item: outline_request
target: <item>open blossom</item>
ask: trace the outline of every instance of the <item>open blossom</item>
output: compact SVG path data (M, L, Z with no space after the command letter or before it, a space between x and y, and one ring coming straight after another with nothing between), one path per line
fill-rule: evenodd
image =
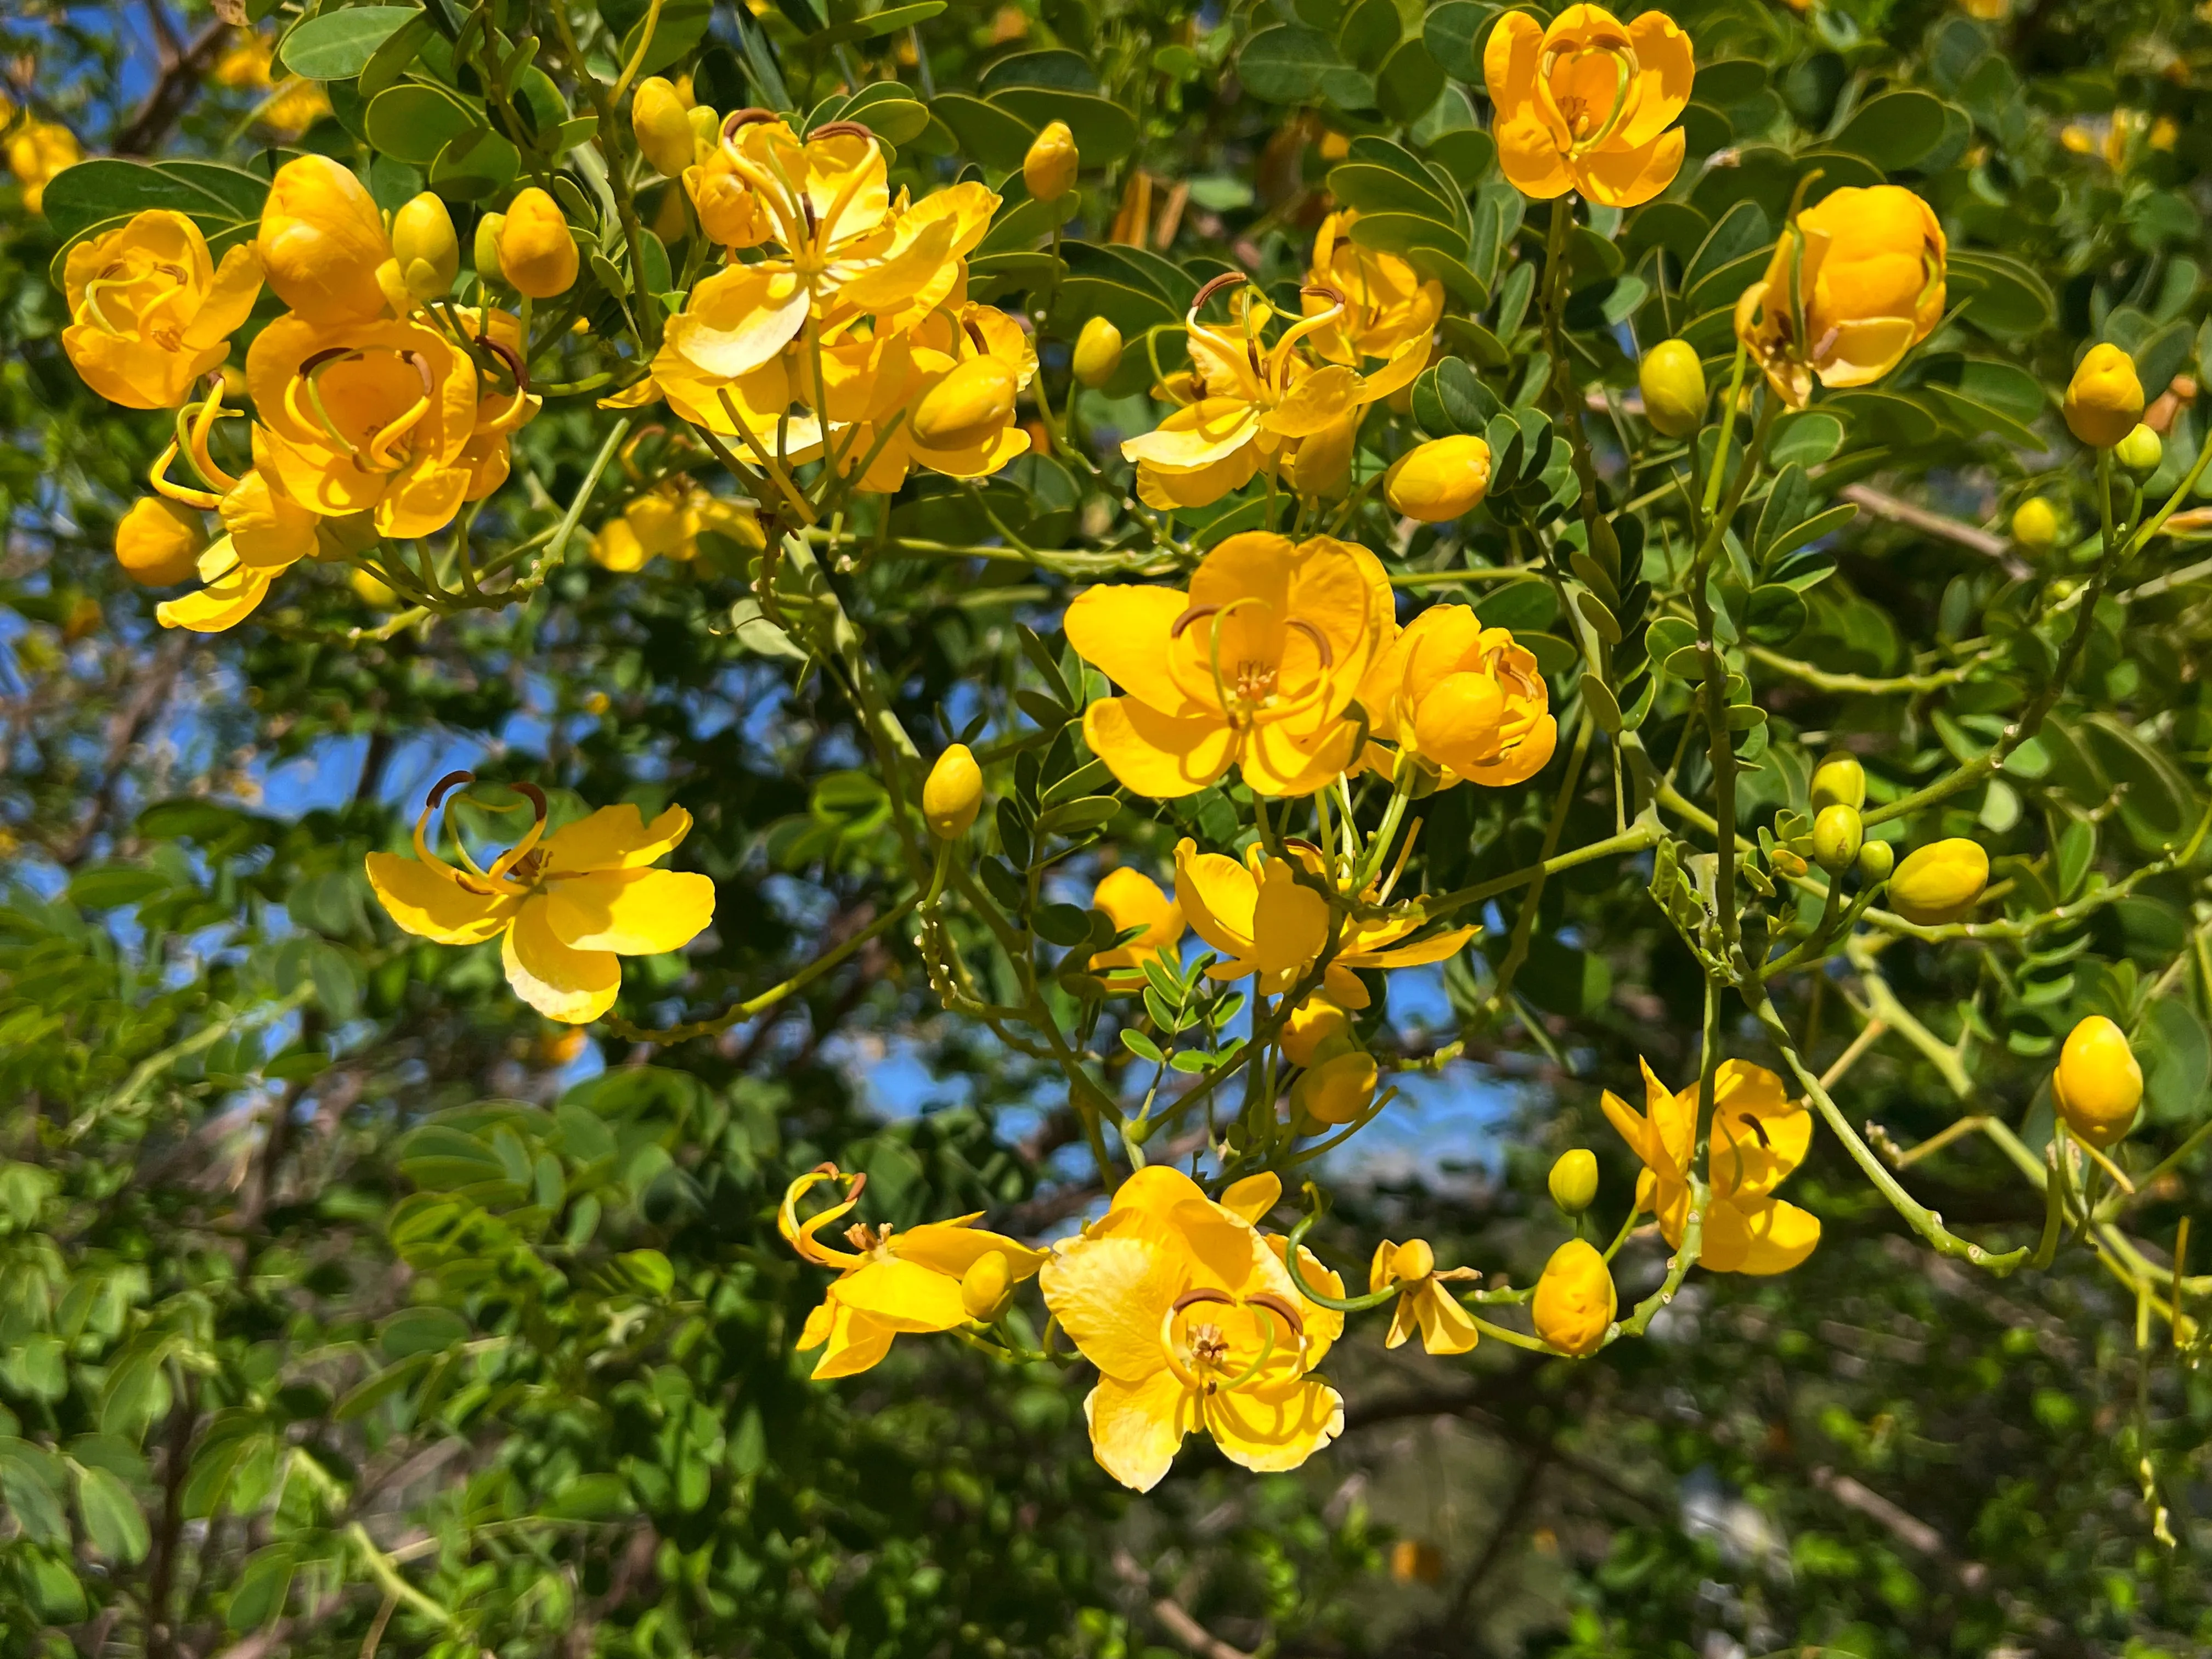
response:
M221 365L229 352L229 337L245 322L260 290L263 273L251 247L233 246L216 264L200 227L182 213L151 209L138 213L119 228L88 238L70 248L64 264L64 283L71 322L62 336L65 351L85 384L112 402L142 410L180 405L196 379Z
M1118 1188L1106 1215L1054 1249L1039 1278L1048 1309L1100 1376L1085 1406L1098 1463L1124 1486L1148 1492L1166 1474L1186 1434L1206 1431L1230 1460L1257 1472L1294 1469L1342 1431L1342 1397L1313 1372L1343 1329L1343 1315L1304 1300L1284 1265L1284 1241L1262 1236L1255 1224L1279 1199L1279 1181L1267 1174L1235 1183L1215 1202L1188 1176L1157 1164L1135 1173ZM1302 1249L1301 1273L1323 1293L1341 1297L1341 1280Z
M1710 1197L1704 1218L1699 1265L1714 1271L1771 1275L1802 1263L1817 1244L1821 1232L1819 1218L1771 1194L1802 1162L1810 1145L1811 1117L1802 1102L1788 1099L1779 1077L1762 1066L1728 1058L1717 1067L1714 1108L1708 1129L1707 1173ZM1654 1211L1668 1244L1680 1247L1691 1201L1687 1176L1699 1134L1701 1084L1695 1081L1679 1091L1668 1091L1644 1062L1647 1109L1641 1115L1608 1091L1601 1098L1605 1114L1645 1166L1638 1183L1637 1209Z
M1858 386L1875 382L1894 368L1911 348L1927 337L1942 316L1946 294L1947 238L1931 207L1911 191L1897 185L1840 188L1802 212L1782 232L1765 275L1740 295L1735 315L1735 331L1778 396L1794 409L1808 404L1814 379L1830 389Z
M1306 795L1340 774L1355 756L1360 728L1346 714L1369 665L1384 641L1394 603L1387 576L1373 555L1358 545L1321 536L1295 544L1281 535L1255 531L1225 538L1195 568L1187 593L1157 586L1097 586L1070 605L1064 626L1073 647L1121 688L1124 696L1093 700L1085 713L1085 738L1126 787L1162 799L1194 793L1239 765L1245 783L1267 796Z
M1309 317L1327 313L1336 302L1329 291L1342 298L1339 315L1311 338L1312 349L1328 361L1358 367L1364 357L1391 358L1407 341L1429 339L1443 312L1443 290L1440 283L1422 277L1403 257L1355 243L1348 234L1359 215L1345 208L1326 216L1316 233L1302 309Z
M664 556L677 562L689 562L699 556L701 534L717 534L747 551L757 551L765 545L755 503L714 494L688 480L643 493L629 501L622 514L605 523L590 543L590 557L605 568L624 573L638 570L653 557Z
M1091 972L1106 976L1109 988L1125 991L1141 990L1147 982L1142 969L1146 960L1160 957L1172 969L1176 948L1187 928L1182 911L1149 876L1129 866L1121 866L1107 873L1094 890L1091 907L1106 912L1118 933L1137 927L1145 930L1124 944L1093 953L1088 960Z
M1262 994L1284 992L1305 975L1329 943L1331 910L1312 882L1320 876L1321 858L1305 843L1291 844L1309 879L1303 882L1289 860L1269 857L1256 842L1243 860L1197 851L1195 842L1186 837L1176 848L1176 898L1193 930L1224 958L1206 969L1209 977L1228 981L1256 974ZM1412 943L1404 943L1427 923L1419 911L1390 920L1351 921L1323 975L1322 991L1339 1009L1364 1009L1371 999L1354 969L1386 970L1443 961L1454 955L1479 931L1470 925Z
M1686 153L1686 134L1675 124L1689 102L1695 70L1691 39L1661 12L1649 11L1625 25L1601 6L1577 3L1565 7L1547 27L1522 11L1506 11L1489 35L1484 52L1485 82L1497 112L1492 131L1504 176L1526 196L1548 201L1574 190L1593 203L1625 209L1648 201L1672 185Z
M620 990L620 956L679 951L712 921L714 908L714 884L704 875L651 868L685 838L693 820L682 806L670 806L647 825L634 804L605 807L547 836L544 797L526 786L517 786L538 807L534 824L516 845L480 867L463 844L459 868L433 853L425 836L429 819L451 790L471 781L471 774L457 772L434 787L413 832L414 859L374 852L365 860L371 887L395 922L408 933L443 944L474 944L500 938L507 978L517 995L553 1020L584 1024L607 1012Z
M1185 319L1191 370L1178 380L1193 400L1168 416L1155 430L1124 441L1121 453L1139 466L1138 495L1160 509L1206 505L1248 483L1261 468L1290 459L1300 441L1341 428L1346 418L1412 382L1428 363L1426 331L1404 337L1381 367L1364 374L1348 362L1321 362L1306 354L1303 343L1342 326L1349 313L1344 295L1333 289L1306 289L1326 301L1323 308L1290 324L1271 346L1262 336L1274 313L1264 301L1252 298L1229 327L1200 323L1199 315L1212 295L1244 279L1227 274L1200 289Z
M988 477L1030 450L1030 438L1016 422L1016 399L1035 378L1038 363L1032 339L1012 316L988 305L949 302L903 328L856 324L837 331L823 349L823 375L830 428L838 434L834 456L846 471L874 458L859 487L885 493L898 488L913 465L963 479ZM811 365L794 375L802 400L811 407L818 402Z
M1363 684L1362 698L1376 744L1389 744L1446 787L1464 780L1498 787L1525 781L1548 763L1556 745L1557 723L1548 708L1548 689L1532 654L1503 628L1486 628L1467 605L1431 606L1399 633L1376 659Z
M52 122L28 118L6 138L6 157L9 169L21 185L23 209L31 215L42 212L45 189L52 179L80 161L82 152L76 137L66 126Z
M257 121L278 135L289 136L300 134L332 110L327 96L319 82L289 75L280 84L273 78L274 46L272 36L247 31L216 61L209 76L216 84L232 89L271 94L255 107Z
M962 1286L988 1273L1000 1287L1034 1277L1046 1259L1043 1253L974 1224L981 1212L901 1231L856 1223L844 1231L849 1251L823 1243L820 1234L854 1209L866 1182L865 1174L843 1175L835 1164L823 1164L790 1182L778 1212L781 1237L806 1261L841 1272L807 1321L796 1346L802 1352L825 1349L811 1376L821 1381L862 1373L881 1361L897 1334L949 1331L970 1322ZM826 1182L844 1187L843 1200L801 1222L797 1206L811 1190Z
M1370 1291L1376 1293L1395 1285L1400 1291L1384 1347L1393 1349L1401 1346L1418 1330L1426 1353L1456 1354L1470 1352L1479 1343L1480 1333L1468 1312L1444 1286L1449 1281L1480 1279L1478 1272L1464 1267L1438 1271L1431 1245L1418 1238L1400 1246L1385 1238L1377 1247L1370 1263Z

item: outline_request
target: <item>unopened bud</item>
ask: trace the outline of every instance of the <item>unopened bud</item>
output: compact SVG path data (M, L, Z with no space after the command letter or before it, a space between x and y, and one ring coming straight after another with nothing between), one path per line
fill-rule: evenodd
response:
M2120 1027L2104 1015L2092 1015L2080 1021L2066 1038L2052 1080L2054 1102L2070 1130L2086 1144L2100 1149L2119 1140L2131 1126L2144 1091L2143 1074Z
M1531 1304L1531 1316L1538 1334L1554 1349L1576 1357L1584 1357L1600 1349L1617 1310L1617 1294L1603 1255L1586 1240L1572 1239L1561 1245L1553 1254L1540 1277Z
M922 793L923 813L933 834L944 840L952 840L964 834L975 821L983 794L982 774L969 748L963 744L954 744L939 757L925 783Z
M1083 386L1094 389L1103 386L1115 374L1121 360L1123 340L1118 327L1103 315L1094 315L1085 322L1078 337L1073 354L1073 373Z
M2114 448L2114 458L2124 466L2138 474L2148 475L2156 471L2163 459L2163 446L2160 434L2147 425L2138 422Z
M1856 863L1856 872L1863 882L1871 884L1887 879L1892 872L1894 861L1894 851L1890 843L1877 839L1863 842Z
M1594 1153L1586 1148L1573 1148L1559 1156L1549 1173L1547 1185L1554 1203L1565 1213L1572 1217L1584 1212L1595 1199L1599 1182L1599 1167Z
M662 76L647 76L637 84L631 106L632 127L640 151L655 169L665 177L677 178L694 160L694 140L691 119L673 85Z
M1378 1079L1378 1069L1372 1057L1345 1043L1344 1050L1323 1059L1317 1054L1316 1065L1301 1077L1292 1091L1292 1105L1322 1124L1340 1125L1352 1122L1365 1111L1374 1097ZM1322 1052L1346 1040L1333 1039L1321 1047Z
M481 216L474 231L472 247L474 266L478 278L487 283L504 281L499 255L499 239L504 226L505 215L489 212Z
M1822 867L1832 874L1839 874L1856 862L1863 845L1863 823L1858 807L1838 803L1822 808L1816 818L1813 833L1814 855Z
M1889 908L1908 921L1922 926L1942 925L1958 920L1972 908L1987 884L1990 866L1986 851L1972 839L1954 836L1917 848L1899 865L1888 884Z
M995 1323L1004 1312L1013 1288L1010 1263L1003 1250L992 1249L975 1261L960 1279L960 1295L963 1310L970 1318L987 1324Z
M2023 548L2031 551L2046 551L2058 541L2061 528L2058 513L2049 499L2037 495L2021 501L2013 513L2010 527L2014 539Z
M2070 431L2083 444L2100 448L2116 446L2135 428L2143 412L2145 398L2132 358L2117 345L2102 343L2092 347L2078 366L2064 396L2062 412Z
M1832 754L1822 761L1814 774L1809 792L1815 811L1838 803L1856 808L1863 807L1866 793L1866 776L1861 762L1849 754Z
M165 497L148 495L137 500L117 524L114 550L118 563L132 581L145 586L169 586L191 578L208 541L200 514Z
M460 258L457 234L444 201L434 192L424 191L410 199L395 212L391 228L391 242L406 291L416 301L426 302L448 295L459 273Z
M543 301L567 292L576 281L581 259L574 238L557 202L545 190L532 185L521 191L510 204L496 239L500 267L507 282L527 297Z
M1067 124L1054 119L1040 132L1025 155L1023 165L1024 179L1031 198L1040 202L1055 201L1073 186L1081 159Z
M1394 512L1426 524L1449 522L1472 510L1486 495L1492 471L1492 453L1484 438L1470 435L1454 435L1423 442L1392 465L1384 477L1384 495Z
M994 356L976 356L959 363L931 386L915 407L909 423L915 441L930 449L969 450L994 439L1012 418L1020 386L1013 367Z
M1670 339L1659 343L1644 355L1638 369L1638 382L1647 419L1662 434L1675 438L1687 437L1702 425L1709 392L1697 349L1682 339Z

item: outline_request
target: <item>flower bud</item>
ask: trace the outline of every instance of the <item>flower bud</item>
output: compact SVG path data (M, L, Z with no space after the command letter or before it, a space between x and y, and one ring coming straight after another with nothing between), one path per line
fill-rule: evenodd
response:
M909 422L915 441L930 449L958 450L973 448L993 439L1012 418L1020 383L1014 368L996 357L979 356L961 362L931 386L915 406Z
M2143 1074L2120 1027L2104 1015L2093 1015L2081 1020L2066 1038L2052 1081L2054 1102L2071 1132L2087 1145L2101 1149L2119 1140L2131 1127L2143 1093Z
M1863 767L1855 757L1839 752L1826 757L1817 768L1811 781L1810 797L1815 811L1837 803L1863 808L1866 793L1866 780Z
M993 1249L976 1258L960 1279L960 1298L964 1310L971 1319L985 1323L994 1323L1002 1316L1010 1299L1012 1285L1011 1266L1004 1251Z
M544 191L533 185L520 191L510 204L497 235L498 265L507 282L526 297L548 300L566 292L576 282L580 258L573 234L556 200Z
M1460 518L1480 502L1486 493L1491 474L1491 450L1483 438L1471 435L1456 435L1425 441L1394 463L1384 477L1384 494L1394 512L1422 522L1442 523Z
M1855 864L1860 880L1869 884L1886 880L1891 873L1894 861L1894 848L1887 842L1874 840L1863 842Z
M1333 1038L1349 1038L1351 1025L1349 1014L1317 992L1299 1004L1292 1012L1281 1035L1280 1042L1284 1055L1297 1066L1313 1066L1317 1048Z
M982 799L983 781L979 766L968 745L955 743L940 755L925 783L922 794L922 811L933 834L944 840L952 840L964 834L975 820Z
M1307 501L1342 495L1350 483L1351 464L1364 410L1355 405L1338 419L1300 440L1285 468L1286 479L1295 495Z
M1573 1148L1559 1156L1550 1170L1547 1183L1554 1204L1568 1216L1580 1215L1594 1201L1599 1185L1599 1168L1594 1153L1586 1148Z
M1396 1247L1391 1257L1390 1273L1392 1279L1401 1282L1423 1280L1432 1274L1436 1266L1433 1249L1425 1240L1413 1239Z
M1841 802L1822 808L1816 817L1813 832L1814 857L1831 875L1838 875L1856 862L1863 845L1863 823L1858 808Z
M1684 340L1668 339L1652 348L1643 358L1638 369L1638 381L1647 419L1662 434L1674 438L1686 438L1701 426L1709 393L1700 360L1695 349Z
M499 255L499 239L505 223L505 215L489 212L480 217L474 233L472 245L473 263L477 276L486 283L504 281Z
M686 112L692 136L692 165L702 165L719 149L722 118L719 112L707 105L695 105Z
M2045 551L2057 543L2061 531L2059 514L2049 499L2037 495L2023 501L2013 512L2010 527L2014 540L2023 548L2032 551Z
M119 564L132 581L145 586L169 586L193 576L199 558L208 544L201 515L162 496L149 495L137 499L118 523L113 550Z
M2076 370L2063 398L2063 412L2067 426L2079 441L2094 447L2112 447L2125 438L2141 418L2146 400L2132 360L2125 351L2111 343L2100 343L2088 350Z
M375 273L390 252L385 225L373 197L349 170L328 156L307 154L287 162L276 171L261 215L255 245L269 285L292 310L315 325L369 320L383 313L387 300Z
M1065 122L1054 120L1040 132L1025 155L1023 165L1024 181L1033 201L1055 202L1073 187L1081 161L1070 129Z
M398 603L395 591L386 583L366 568L356 567L347 579L356 594L373 608L387 611L396 609Z
M1123 339L1116 325L1103 315L1094 315L1085 323L1073 349L1072 367L1075 378L1085 386L1096 389L1104 385L1115 374L1121 360Z
M1537 1334L1553 1347L1574 1357L1585 1357L1601 1347L1617 1310L1617 1294L1603 1255L1587 1241L1574 1238L1561 1245L1550 1259L1537 1285L1530 1308Z
M435 193L425 191L414 197L395 213L390 232L393 251L406 291L415 301L425 302L448 295L459 270L459 251L456 232L444 202Z
M663 77L653 75L637 82L630 111L633 130L641 154L665 177L679 178L684 169L694 162L694 137L690 118L673 85Z
M1319 1122L1328 1125L1341 1125L1357 1120L1373 1101L1379 1072L1372 1057L1346 1044L1342 1051L1323 1057L1316 1055L1317 1063L1301 1077L1292 1091L1292 1105Z
M1978 899L1988 881L1989 862L1986 853L1977 842L1966 838L1950 838L1914 850L1898 866L1889 883L1888 897L1891 908L1908 921L1925 927L1948 923L1966 914Z
M2131 471L2146 476L2156 471L2163 459L2163 446L2160 434L2146 424L2137 423L2114 448L2115 459Z

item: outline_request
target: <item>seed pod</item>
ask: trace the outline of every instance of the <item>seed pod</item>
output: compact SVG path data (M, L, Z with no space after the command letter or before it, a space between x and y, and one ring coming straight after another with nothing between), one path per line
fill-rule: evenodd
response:
M1020 382L1013 368L995 357L978 356L957 364L924 394L909 418L914 441L929 449L970 449L994 437L1012 417Z
M1489 446L1480 436L1456 435L1425 441L1393 464L1384 478L1384 494L1392 509L1404 516L1428 523L1449 522L1468 513L1485 497L1490 482L1492 458Z
M497 237L498 264L507 281L524 295L540 301L567 292L579 276L580 255L574 236L556 200L544 190L532 185L520 192L509 207Z
M691 118L671 82L654 75L640 81L635 91L631 109L631 125L640 150L657 171L665 177L679 177L685 167L692 164L695 149Z
M1538 1284L1530 1306L1536 1333L1555 1349L1575 1357L1584 1357L1600 1348L1617 1310L1617 1295L1607 1263L1599 1251L1587 1241L1574 1238L1561 1245L1552 1255Z
M2023 548L2032 551L2044 551L2055 545L2060 536L2060 519L2056 508L2047 498L2037 496L2021 501L2013 513L2010 527L2014 540Z
M933 834L948 842L964 834L975 820L982 799L983 781L979 765L967 745L957 743L942 752L926 781L922 793L922 811Z
M1816 811L1838 803L1857 808L1863 806L1866 793L1866 780L1863 767L1855 757L1841 752L1826 757L1814 771L1810 787L1811 801Z
M2114 344L2101 343L2090 348L2075 371L2064 396L2062 413L2071 433L2085 445L2103 448L2118 445L2136 427L2144 410L2145 398L2131 356Z
M2137 423L2114 448L2115 459L2131 471L2146 476L2156 471L2163 459L2163 446L2160 434L2146 424Z
M1814 858L1831 874L1838 875L1856 863L1863 844L1863 823L1858 808L1840 802L1821 809L1815 820L1813 834Z
M1861 881L1870 884L1882 881L1889 877L1894 863L1893 848L1887 841L1866 841L1862 846L1855 865Z
M1113 376L1121 363L1123 344L1122 336L1115 324L1103 315L1094 315L1085 323L1073 349L1072 368L1076 379L1085 387L1095 389L1103 385Z
M390 233L393 252L406 291L417 301L426 302L448 295L459 270L459 251L456 230L442 198L427 191L414 197L395 212Z
M1024 181L1033 201L1054 202L1071 190L1079 169L1080 156L1066 123L1054 119L1040 132L1027 152L1023 163Z
M960 1297L964 1310L970 1318L987 1324L994 1323L1003 1314L1011 1297L1012 1281L1010 1264L1005 1252L994 1249L976 1258L960 1279Z
M1890 879L1888 891L1890 908L1908 921L1925 927L1948 923L1968 913L1987 884L1990 863L1985 851L1977 842L1966 838L1950 838L1916 849L1901 862Z
M2101 1149L2122 1139L2133 1122L2143 1093L2143 1075L2119 1026L2104 1015L2092 1015L2079 1021L2067 1038L2052 1079L2054 1102L2072 1133L2087 1145Z
M480 218L473 235L472 252L474 266L478 277L487 283L505 281L499 255L499 240L505 223L505 215L489 212Z
M164 586L183 581L192 576L208 541L200 514L162 496L149 495L137 499L118 523L114 544L115 556L127 577L144 586Z
M1570 1216L1580 1215L1594 1201L1599 1185L1599 1168L1594 1153L1585 1148L1573 1148L1562 1154L1555 1162L1549 1173L1547 1182L1552 1200L1563 1212Z
M1695 349L1684 340L1668 339L1650 349L1639 363L1638 381L1647 420L1662 434L1674 438L1686 438L1701 426L1709 394L1700 360Z

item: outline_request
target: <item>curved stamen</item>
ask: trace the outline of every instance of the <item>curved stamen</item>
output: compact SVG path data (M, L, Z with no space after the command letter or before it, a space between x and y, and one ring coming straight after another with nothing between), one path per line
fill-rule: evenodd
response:
M215 420L229 412L222 407L222 383L219 374L210 376L213 383L210 394L198 410L190 432L190 458L204 480L217 491L226 493L236 486L238 479L216 463L209 450L208 442Z
M733 112L723 120L720 131L720 137L725 142L733 138L738 132L746 126L764 122L776 122L782 118L777 112L759 106L751 106Z
M1208 281L1197 293L1188 311L1187 318L1194 323L1199 313L1212 296L1225 289L1244 283L1248 279L1243 272L1224 272Z
M1237 1305L1236 1298L1222 1290L1206 1287L1196 1287L1184 1292L1171 1304L1170 1317L1178 1315L1193 1306L1211 1304L1214 1304L1233 1308Z
M1287 619L1284 626L1302 632L1311 641L1321 659L1321 667L1324 672L1334 666L1333 646L1316 626L1301 618Z
M1260 1351L1249 1365L1235 1376L1212 1385L1208 1392L1234 1392L1255 1379L1268 1364L1278 1342L1277 1328L1273 1320L1261 1323L1262 1341ZM1247 1298L1247 1305L1261 1305L1276 1311L1280 1301L1267 1292ZM1299 1325L1301 1344L1303 1340L1301 1322ZM1287 1314L1287 1307L1280 1310Z
M1294 1335L1303 1340L1305 1334L1303 1317L1292 1304L1275 1292L1260 1292L1246 1297L1246 1305L1260 1307L1275 1314L1281 1318Z
M856 136L865 139L873 139L875 136L870 128L860 122L842 120L824 124L812 130L807 136L809 143L817 139L841 136Z
M1213 615L1223 608L1219 604L1189 608L1171 624L1170 631L1171 639L1179 639L1183 632L1191 623Z
M169 466L176 461L179 453L178 445L173 441L157 457L149 473L149 486L161 495L185 505L204 510L214 510L219 507L222 498L212 493L174 483L167 476Z

